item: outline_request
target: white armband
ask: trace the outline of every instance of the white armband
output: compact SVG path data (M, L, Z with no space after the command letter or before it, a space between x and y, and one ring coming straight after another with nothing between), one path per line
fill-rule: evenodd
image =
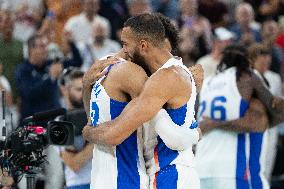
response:
M151 125L155 127L155 130L160 137L166 145L169 148L173 150L178 150L180 151L185 150L191 147L198 142L199 138L199 133L197 129L198 128L192 129L190 129L189 126L187 127L180 126L174 123L166 111L167 110L161 109L157 114L150 122Z

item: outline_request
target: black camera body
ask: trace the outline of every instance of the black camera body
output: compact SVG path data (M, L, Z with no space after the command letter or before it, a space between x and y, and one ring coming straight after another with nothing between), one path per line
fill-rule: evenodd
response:
M4 168L11 171L10 175L17 175L16 177L25 173L30 173L35 169L40 168L40 165L45 162L46 155L42 151L49 145L72 145L74 142L74 126L71 122L63 121L51 121L47 122L47 126L40 126L38 123L42 121L46 121L53 118L58 115L63 113L62 109L61 111L53 110L46 113L42 112L28 118L24 120L24 125L19 127L13 131L7 136L5 141L2 141L0 146L2 153L0 157L1 168Z

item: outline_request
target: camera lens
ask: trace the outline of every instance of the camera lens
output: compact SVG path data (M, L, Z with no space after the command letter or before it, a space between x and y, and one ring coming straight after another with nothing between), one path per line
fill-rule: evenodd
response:
M54 126L50 128L50 139L54 145L55 144L62 145L66 143L68 138L68 129L67 129L64 127L56 126Z

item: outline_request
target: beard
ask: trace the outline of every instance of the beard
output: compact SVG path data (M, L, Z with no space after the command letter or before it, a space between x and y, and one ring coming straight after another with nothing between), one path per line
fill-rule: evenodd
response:
M70 95L69 98L69 100L74 109L79 109L84 108L84 105L82 100L80 100L80 101L72 97L72 95Z
M142 67L148 76L151 76L151 73L149 67L146 62L144 57L141 55L137 49L135 49L135 50L132 57L130 57L132 61L133 62L138 65Z

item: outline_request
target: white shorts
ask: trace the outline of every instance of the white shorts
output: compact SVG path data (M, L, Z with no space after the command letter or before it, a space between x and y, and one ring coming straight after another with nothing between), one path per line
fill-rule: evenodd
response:
M178 165L170 165L165 168L161 170L154 175L150 177L150 189L200 189L200 182L199 177L195 169L196 168Z

